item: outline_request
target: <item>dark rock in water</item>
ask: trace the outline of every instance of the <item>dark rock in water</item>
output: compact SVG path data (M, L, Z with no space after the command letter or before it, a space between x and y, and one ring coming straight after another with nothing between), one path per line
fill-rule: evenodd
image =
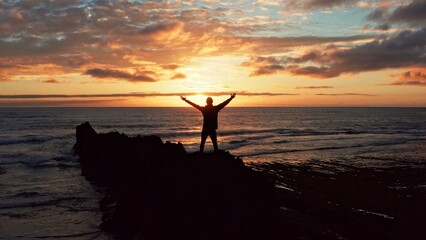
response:
M279 209L275 196L275 188L265 174L251 170L245 166L241 159L235 157L228 152L221 151L207 154L193 153L187 154L182 144L163 143L157 136L131 137L115 132L104 134L97 134L88 122L77 127L77 142L74 148L80 160L83 175L95 184L107 187L107 194L100 202L100 207L103 213L102 226L104 230L115 233L120 238L153 239L275 239L277 227L276 220Z

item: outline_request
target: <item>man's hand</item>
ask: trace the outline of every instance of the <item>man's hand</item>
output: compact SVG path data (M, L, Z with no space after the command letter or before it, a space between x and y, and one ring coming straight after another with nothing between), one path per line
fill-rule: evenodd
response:
M185 101L186 101L186 97L182 96L181 95L181 99Z
M232 93L231 95L231 99L235 98L236 94L237 93Z

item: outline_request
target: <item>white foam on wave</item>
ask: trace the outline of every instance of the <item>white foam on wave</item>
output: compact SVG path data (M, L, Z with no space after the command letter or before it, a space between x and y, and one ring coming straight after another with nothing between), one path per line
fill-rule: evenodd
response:
M51 136L35 135L27 135L25 136L0 136L0 145L9 145L13 144L30 143L41 143L52 140L55 138Z

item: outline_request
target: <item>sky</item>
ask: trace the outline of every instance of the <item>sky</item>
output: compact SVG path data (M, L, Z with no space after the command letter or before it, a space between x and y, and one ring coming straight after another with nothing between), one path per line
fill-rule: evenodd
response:
M0 0L0 107L132 107L187 106L178 96L183 96L203 106L207 95L213 97L215 104L227 99L231 93L238 93L230 106L280 106L284 107L351 106L391 106L426 107L426 0L233 0L181 0L177 1L95 0Z

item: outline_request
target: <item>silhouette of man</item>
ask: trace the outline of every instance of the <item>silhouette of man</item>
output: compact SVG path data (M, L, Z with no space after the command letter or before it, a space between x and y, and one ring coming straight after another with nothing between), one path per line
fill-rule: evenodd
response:
M200 152L203 153L204 149L205 142L208 136L210 136L214 147L214 152L218 151L217 138L216 130L218 127L218 112L226 106L236 95L234 92L227 100L216 106L213 105L213 100L210 96L206 100L207 105L203 107L196 104L186 99L186 97L181 96L181 99L202 112L203 116L203 126L201 136Z

